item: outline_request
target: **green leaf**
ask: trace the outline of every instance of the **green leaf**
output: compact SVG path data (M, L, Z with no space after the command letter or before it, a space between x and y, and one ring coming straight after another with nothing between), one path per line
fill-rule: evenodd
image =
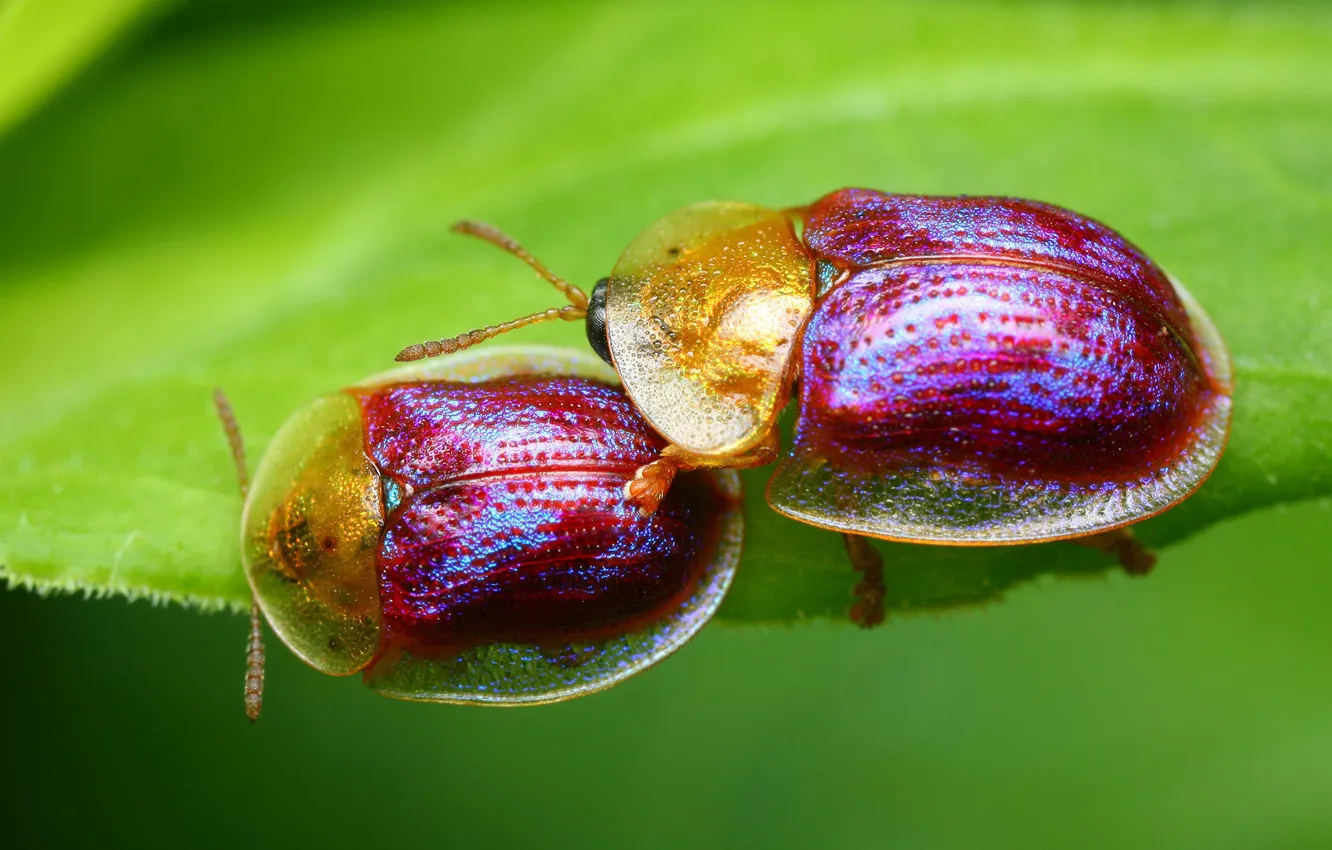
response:
M54 92L79 69L104 50L134 22L165 0L9 0L0 3L0 112L0 134Z
M1184 506L1140 526L1142 538L1162 549L1212 523L1262 507L1332 494L1332 300L1328 294L1332 223L1332 11L1322 6L1216 10L1192 6L1023 6L904 4L883 12L825 4L812 16L806 7L439 5L301 7L264 27L243 16L163 28L0 143L0 330L11 354L0 367L0 563L11 583L238 607L247 599L235 543L240 503L210 396L214 385L229 391L255 458L288 413L311 397L385 368L401 345L503 320L553 304L551 293L509 257L446 232L458 217L489 219L517 235L552 267L575 281L595 281L639 228L670 209L707 197L795 205L844 184L911 192L1012 194L1059 202L1114 224L1185 281L1228 338L1238 371L1232 443L1213 479ZM763 471L747 473L750 524L742 575L723 613L734 620L785 620L842 614L854 583L837 536L779 518L762 504ZM1106 557L1064 543L990 550L883 544L893 610L980 603L1039 575L1093 575L1111 568ZM511 340L583 345L580 327L527 329Z

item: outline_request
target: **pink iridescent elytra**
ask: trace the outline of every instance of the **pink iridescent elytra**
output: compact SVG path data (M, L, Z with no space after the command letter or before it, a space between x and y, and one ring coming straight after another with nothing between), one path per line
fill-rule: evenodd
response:
M497 642L517 642L553 648L624 634L673 613L697 584L717 541L724 498L706 477L690 477L652 516L643 516L622 496L625 482L663 447L617 388L575 376L518 376L478 383L417 381L379 386L357 393L366 430L366 448L392 496L387 501L378 569L386 648L410 647L418 654L439 655Z
M1207 322L1163 271L1123 237L1098 222L1051 205L1009 198L904 196L845 189L821 199L805 211L804 240L818 260L826 287L804 329L799 357L801 380L795 441L769 488L777 510L851 531L910 539L981 543L1066 537L1155 513L1190 492L1210 470L1224 442L1229 410L1228 376L1214 366L1225 356ZM826 522L850 512L850 522Z

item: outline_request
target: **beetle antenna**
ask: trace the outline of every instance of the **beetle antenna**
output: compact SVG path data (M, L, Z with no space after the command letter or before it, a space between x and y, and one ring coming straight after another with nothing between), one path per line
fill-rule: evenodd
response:
M242 498L248 497L249 478L245 455L244 444L238 422L229 401L221 389L214 389L214 401L218 415L224 429L231 453Z
M244 694L246 714L252 723L257 721L261 711L265 673L265 647L263 641L263 617L256 600L252 596L250 611L250 625ZM238 422L229 401L221 390L217 389L214 394L215 406L225 432L232 455L242 500L249 495L249 479L243 441Z
M453 232L481 239L520 259L561 292L570 302L569 306L549 309L496 325L470 331L451 338L425 342L407 347L396 355L395 360L405 362L457 352L518 328L557 318L569 321L579 321L586 317L590 302L589 296L580 288L554 274L510 236L490 225L478 221L462 220L450 227Z
M400 362L412 361L456 352L473 346L499 335L523 327L552 319L560 318L569 321L582 320L588 314L585 306L570 305L562 308L552 308L517 319L462 334L452 338L426 342L409 346L398 353L394 359Z
M573 306L585 309L589 306L589 297L582 289L568 282L549 271L545 266L511 237L494 227L485 223L471 220L462 220L452 225L451 231L481 239L519 258L562 293Z

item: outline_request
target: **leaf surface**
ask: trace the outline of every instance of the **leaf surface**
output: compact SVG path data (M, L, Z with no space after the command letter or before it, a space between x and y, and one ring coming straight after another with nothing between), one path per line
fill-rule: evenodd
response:
M826 3L818 16L792 8L615 4L561 7L406 4L298 8L259 26L230 19L162 27L0 141L0 330L11 354L0 366L0 568L11 583L238 607L247 601L236 541L240 502L210 395L216 385L230 393L255 459L288 413L312 397L384 369L403 344L457 333L553 305L552 293L509 257L447 233L450 222L466 216L500 224L566 277L590 286L641 228L668 210L708 197L793 206L844 184L923 193L1010 194L1057 202L1113 224L1183 280L1209 311L1232 348L1238 385L1231 445L1214 477L1186 504L1139 527L1168 567L1170 543L1244 511L1332 494L1332 292L1332 145L1332 12L1322 6L1211 10L1193 6L1063 7L906 3L882 12ZM734 620L786 621L844 613L853 581L837 536L780 518L763 505L764 471L747 472L749 531L741 576L722 614ZM1112 566L1104 556L1066 544L976 550L882 544L893 610L978 604L1038 575L1097 575ZM581 327L544 325L508 339L583 346Z
M164 0L7 0L0 4L0 102L0 133L18 121L127 31L132 24L154 8L164 4Z

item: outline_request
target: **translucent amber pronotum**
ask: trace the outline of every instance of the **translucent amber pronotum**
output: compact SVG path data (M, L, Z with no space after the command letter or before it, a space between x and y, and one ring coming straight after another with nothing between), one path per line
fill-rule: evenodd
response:
M606 317L610 350L626 390L650 423L672 443L700 455L737 455L760 443L771 429L790 392L798 334L814 302L813 262L799 241L788 214L753 205L709 202L688 207L657 221L634 240L619 259L608 285Z
M383 525L380 475L363 450L363 431L359 408L352 397L336 393L321 398L297 411L276 435L258 467L242 521L242 552L248 578L271 626L292 650L321 672L345 676L368 665L379 645L380 609L375 567Z

